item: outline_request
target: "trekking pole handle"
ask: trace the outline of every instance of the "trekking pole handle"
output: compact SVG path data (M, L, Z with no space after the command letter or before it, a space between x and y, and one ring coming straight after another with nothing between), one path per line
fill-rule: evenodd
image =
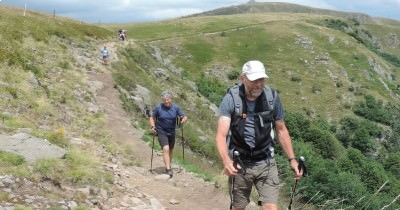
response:
M299 172L302 171L303 171L303 176L307 175L307 171L305 165L305 159L302 155L301 157L300 155L298 163L298 168Z
M240 153L239 152L235 150L234 152L233 150L233 165L235 169L238 169L237 166Z
M240 154L239 152L235 150L233 153L233 164L236 170L237 168L238 172L242 174L242 175L246 174L246 169L241 159L240 158ZM240 164L240 168L237 167L238 164Z

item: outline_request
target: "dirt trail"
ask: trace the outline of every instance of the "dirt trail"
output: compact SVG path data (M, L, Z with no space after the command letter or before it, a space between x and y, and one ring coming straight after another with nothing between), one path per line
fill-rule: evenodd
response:
M122 144L128 144L132 145L136 157L142 167L131 167L123 169L136 176L124 178L124 182L145 193L150 194L159 200L166 209L173 210L220 210L229 208L229 198L228 194L219 188L215 188L214 183L205 182L191 173L184 171L177 172L178 166L173 165L174 175L172 179L161 179L164 168L162 158L159 154L154 154L153 165L154 173L149 173L151 154L151 148L145 142L140 139L145 131L137 129L131 125L129 117L122 107L118 90L114 88L115 84L111 74L111 65L106 66L98 65L100 71L89 73L88 78L93 81L100 81L103 85L102 89L97 92L96 101L100 109L104 110L107 123L107 127L111 132L113 140ZM115 56L117 51L115 43L107 43L106 45ZM111 54L110 59L110 64L118 59ZM179 204L172 204L175 200ZM121 47L126 45L117 45Z

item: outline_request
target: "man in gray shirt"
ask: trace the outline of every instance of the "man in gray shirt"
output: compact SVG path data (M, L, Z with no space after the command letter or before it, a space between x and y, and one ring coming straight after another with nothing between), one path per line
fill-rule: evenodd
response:
M250 61L245 63L242 69L241 84L233 87L224 97L220 105L220 118L219 116L216 137L216 146L224 165L224 173L229 176L235 178L230 179L230 187L235 186L232 195L232 204L236 210L244 210L250 201L250 192L254 184L259 194L259 200L264 210L278 210L279 181L278 174L273 152L274 138L275 136L274 129L276 130L280 145L287 156L290 163L295 173L295 178L298 179L302 176L302 172L298 170L298 163L295 158L290 136L284 121L284 114L283 107L280 101L277 93L265 85L266 74L264 65L259 61ZM232 150L236 152L239 156L241 165L236 166L233 160ZM229 130L231 132L229 144L226 142ZM238 173L240 168L245 169L245 173Z

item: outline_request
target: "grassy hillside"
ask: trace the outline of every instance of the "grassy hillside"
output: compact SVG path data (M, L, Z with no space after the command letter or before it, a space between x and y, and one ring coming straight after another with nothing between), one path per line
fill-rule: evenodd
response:
M73 148L70 142L72 138L85 138L101 142L107 145L111 145L107 136L107 132L104 128L104 119L101 113L94 113L87 109L87 104L93 103L93 96L88 82L84 72L95 68L92 63L85 63L81 55L91 56L99 52L95 47L98 42L103 42L111 37L112 32L102 28L69 19L55 17L45 14L28 11L24 18L22 10L4 6L0 6L0 62L0 133L13 134L19 132L26 132L68 149L67 159L63 161L42 161L31 166L23 161L13 162L14 158L7 153L1 152L0 157L1 175L11 174L40 180L45 176L58 182L70 182L84 185L89 183L103 185L111 176L101 169L100 158L92 158L88 148Z
M342 16L338 13L315 12L307 8L290 6L292 14L277 8L274 13L262 13L261 5L255 4L250 8L258 8L258 12L182 18L158 22L95 26L63 18L57 18L41 13L30 12L24 18L21 10L0 6L0 24L4 30L0 31L0 88L1 132L10 133L27 130L34 135L67 148L71 147L70 140L76 136L101 142L111 153L115 153L116 146L109 142L109 136L104 124L104 114L89 111L88 105L95 103L85 72L95 70L97 65L85 60L96 60L98 44L115 37L116 31L121 27L127 29L130 42L119 49L118 55L119 61L112 64L110 68L117 83L129 93L141 85L150 91L151 105L158 104L160 91L171 90L175 96L175 100L189 116L189 122L185 127L185 136L191 149L209 162L209 167L220 168L214 142L216 119L215 110L227 88L237 82L241 67L247 60L258 59L265 63L270 78L266 82L278 91L287 113L286 121L294 141L296 154L306 156L311 176L300 182L301 196L299 202L312 204L324 209L336 209L345 206L349 209L380 209L387 204L391 210L399 208L398 202L390 203L399 193L400 152L400 127L399 123L400 83L399 48L400 24L395 21L358 16ZM90 148L71 148L67 159L62 162L44 162L31 168L25 163L11 160L8 155L0 153L3 174L11 173L30 178L45 176L50 170L52 178L84 185L91 184L107 185L110 178L108 174L96 167L102 161L90 152ZM121 94L121 100L136 126L148 129L148 120L125 94ZM279 146L277 156L282 183L292 183L291 172ZM282 190L282 197L287 199L290 189L288 184Z
M255 16L249 15L196 18L192 18L169 21L164 23L163 27L167 27L165 34L158 32L160 23L153 23L137 24L127 27L130 32L129 36L143 43L154 45L160 48L165 55L173 59L173 63L183 69L183 75L192 80L199 80L204 73L211 77L218 78L226 87L232 84L237 80L228 80L227 75L233 71L239 71L242 64L249 59L258 59L266 63L271 78L267 82L279 90L286 96L282 97L289 111L308 109L314 113L322 114L333 119L337 119L350 112L345 107L361 99L364 95L348 90L353 89L360 92L365 92L385 101L398 101L398 97L386 90L379 78L391 86L397 87L398 81L389 79L384 75L391 75L395 78L399 76L399 67L391 64L346 33L327 27L325 23L326 16L278 14L263 14ZM378 75L370 66L375 62L382 67L383 76ZM396 54L397 47L391 51ZM397 29L393 29L392 33L397 33ZM227 24L228 18L231 23L237 24ZM215 65L221 69L215 70ZM204 27L208 25L213 29ZM396 91L395 87L390 91Z
M367 24L363 24L358 19L318 14L259 13L253 14L227 15L181 18L161 22L130 24L119 26L107 26L115 30L119 27L128 29L128 37L139 43L128 51L126 56L133 59L116 68L118 77L125 79L119 83L129 91L137 84L153 90L152 94L154 104L158 102L158 93L164 89L172 90L178 97L174 100L182 105L189 116L190 122L187 133L190 147L212 159L217 158L213 143L216 119L205 98L218 105L227 87L237 82L241 67L244 62L251 59L258 59L266 64L270 78L267 83L278 90L287 112L287 122L293 137L296 153L306 155L310 160L309 164L313 175L307 179L305 186L309 191L304 193L304 202L314 199L313 204L324 206L324 209L335 208L343 203L352 209L378 209L389 203L396 197L400 184L396 179L399 169L398 139L399 131L396 120L399 115L399 67L396 60L400 58L397 47L386 43L396 41L399 34L397 23L375 19ZM166 70L170 79L165 80L154 73L158 67ZM291 172L283 164L281 170L284 179ZM353 203L364 196L368 204ZM370 167L374 168L372 173L362 173ZM195 82L195 93L192 87L186 81ZM353 191L342 190L351 184ZM376 193L381 186L385 188L384 192ZM279 155L277 159L284 163L284 157ZM391 161L395 162L395 167L389 167ZM336 202L340 197L348 200ZM343 181L356 179L353 183ZM130 72L122 73L125 67Z
M295 13L299 14L303 13L308 14L316 14L334 16L342 18L356 18L363 22L369 22L374 21L371 17L365 14L352 12L344 12L332 10L315 8L301 5L288 3L278 2L253 2L249 1L246 3L235 6L231 6L220 8L213 10L200 13L189 16L189 17L206 16L228 15L243 14L251 14L274 13Z

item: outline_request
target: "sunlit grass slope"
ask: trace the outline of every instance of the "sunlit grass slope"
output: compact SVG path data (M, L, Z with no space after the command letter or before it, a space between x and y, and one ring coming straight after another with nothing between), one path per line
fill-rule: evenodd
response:
M208 78L216 78L226 87L233 84L236 80L228 80L227 75L235 71L239 71L242 64L248 59L259 59L266 64L270 78L267 82L281 92L281 97L289 111L298 111L302 110L308 113L321 114L330 118L337 119L351 112L347 107L368 93L386 101L396 100L378 78L379 74L372 69L371 62L376 62L385 68L389 74L399 78L399 68L391 65L352 37L345 33L325 26L325 20L333 17L319 15L295 14L256 14L176 19L162 22L131 24L122 26L128 30L130 37L144 43L155 41L150 44L160 47L164 53L173 57L173 63L182 68L185 76L198 82L206 72ZM392 31L396 32L400 28L395 28L384 25L367 25L375 31ZM383 77L383 82L396 86L398 82ZM209 70L216 65L222 66L218 71ZM389 51L398 55L397 48Z

